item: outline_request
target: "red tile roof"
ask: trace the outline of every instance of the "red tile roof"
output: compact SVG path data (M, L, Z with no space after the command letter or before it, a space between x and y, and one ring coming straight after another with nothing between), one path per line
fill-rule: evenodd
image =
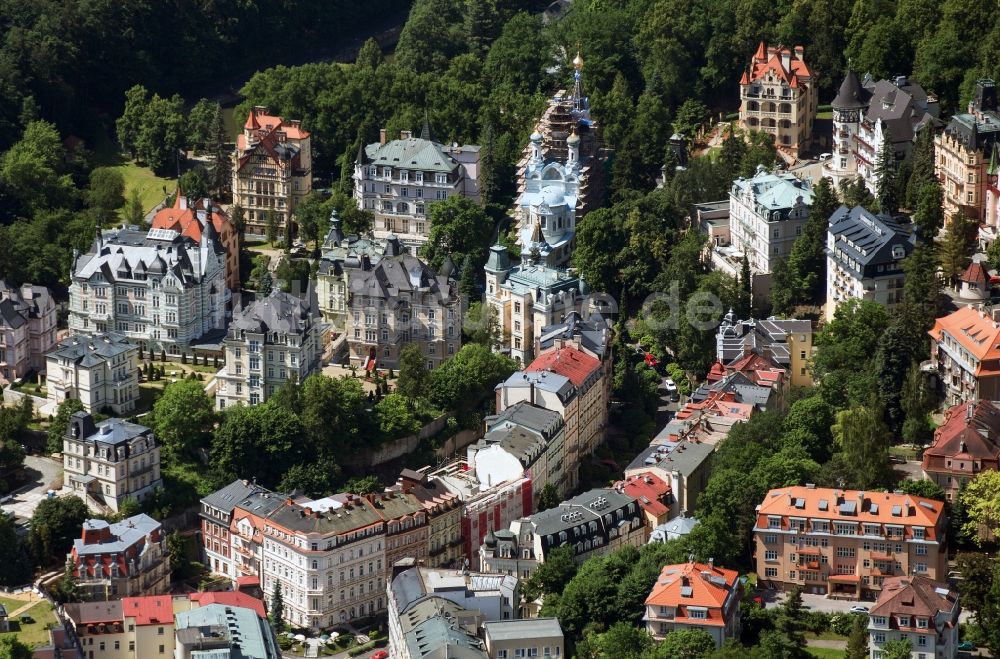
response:
M629 476L623 481L619 481L616 487L628 495L636 499L643 510L658 518L668 513L670 504L673 500L672 489L671 485L651 472L645 472Z
M540 355L526 367L524 371L531 372L550 371L568 378L575 386L580 387L596 372L600 371L602 362L587 353L572 346L566 346L555 350L551 350Z
M219 604L250 609L254 610L261 619L266 618L266 613L264 603L259 599L242 592L224 591L210 591L202 592L190 593L188 597L192 602L196 602L200 606L206 606L212 604Z
M945 411L945 422L935 430L933 444L923 452L925 470L931 457L965 458L997 461L1000 457L1000 409L991 402L979 400L963 403L952 407Z
M197 219L196 210L206 210L206 214L210 216L216 232L221 237L227 234L232 227L229 217L223 213L219 207L214 205L210 199L190 200L184 197L178 188L174 203L171 207L159 210L154 216L151 227L155 229L167 229L176 231L188 237L197 242L201 241L202 225Z
M135 618L135 624L140 626L151 625L173 624L174 618L171 595L158 595L160 596L126 597L122 599L123 616L127 618Z
M723 607L730 592L738 579L738 572L701 563L689 562L687 564L665 565L644 604L648 605L676 607L675 622L717 626L724 626ZM688 618L688 607L703 607L707 609L706 618Z
M990 280L989 274L981 262L972 262L967 268L960 278L962 282L977 283L984 286L988 284Z
M801 47L789 48L782 46L767 46L762 40L752 59L749 81L746 74L739 84L744 85L764 77L771 70L776 76L788 83L791 88L806 84L812 78L812 74L802 58L803 51ZM783 55L788 57L788 66L786 67L783 61Z
M935 630L935 617L939 611L952 612L957 605L958 594L950 589L947 584L934 581L922 575L913 575L886 578L876 603L870 614L889 617L899 615L928 618L928 629ZM916 622L912 621L915 628Z
M984 368L995 368L996 364L984 365L983 361L1000 360L1000 324L993 320L992 316L975 307L966 306L946 316L936 319L934 326L929 333L936 342L941 342L942 332L946 332L966 350L979 360L975 375L985 375Z
M942 502L912 495L881 492L868 492L804 486L792 486L770 490L758 508L758 527L768 528L767 516L798 517L852 523L870 523L911 527L924 527L926 540L938 540L937 527L945 508ZM905 537L912 537L908 530ZM783 519L782 526L788 526Z
M257 130L257 129L265 131L269 133L275 130L283 130L289 139L302 139L310 136L309 132L302 129L297 121L286 122L282 117L268 114L264 111L259 111L256 109L252 109L244 125L245 129Z

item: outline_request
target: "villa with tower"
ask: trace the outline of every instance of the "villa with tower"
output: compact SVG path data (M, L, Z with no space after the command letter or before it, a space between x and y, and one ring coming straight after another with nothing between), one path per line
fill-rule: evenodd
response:
M811 143L818 103L818 82L804 61L804 47L767 46L762 40L740 82L740 99L739 124L746 131L764 131L774 137L776 148L795 157Z

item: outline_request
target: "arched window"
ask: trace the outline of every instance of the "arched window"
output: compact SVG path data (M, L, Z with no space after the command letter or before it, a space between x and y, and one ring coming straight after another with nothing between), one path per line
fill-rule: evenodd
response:
M749 125L753 127L757 127L759 124L758 119L755 117L750 117L749 120Z
M779 111L782 113L791 113L791 104L789 103L782 103L781 102Z
M748 110L751 111L759 111L760 107L760 104L756 101L750 101L748 104Z

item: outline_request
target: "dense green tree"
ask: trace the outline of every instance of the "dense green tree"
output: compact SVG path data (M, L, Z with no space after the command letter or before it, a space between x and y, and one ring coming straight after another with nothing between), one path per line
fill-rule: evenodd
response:
M918 133L912 150L908 159L910 163L910 173L906 189L905 203L908 208L913 210L917 208L922 189L928 184L938 183L935 171L934 142L934 128L929 122Z
M0 586L7 588L13 588L30 582L32 577L32 565L24 543L18 534L14 518L7 515L0 515Z
M832 441L832 428L835 418L835 409L820 396L815 395L795 401L790 407L782 425L782 441L783 445L793 442L799 445L817 462L822 463L829 459Z
M206 152L215 136L215 122L217 114L221 112L220 104L202 98L188 111L186 126L187 130L185 140L188 146L197 153Z
M151 426L168 454L177 459L193 457L198 449L207 448L216 418L213 402L204 392L203 384L196 380L181 380L169 384L153 405Z
M400 354L399 365L399 374L396 384L396 390L407 399L413 401L426 396L430 376L426 365L427 361L419 346L413 342L404 346Z
M911 318L899 313L880 338L872 366L879 397L885 407L886 419L891 430L898 434L901 430L905 418L901 402L901 395L907 375L913 365L919 362L916 350L920 349L923 338L922 327Z
M509 357L490 352L488 348L479 344L466 344L452 357L430 372L429 389L431 399L438 408L448 410L459 410L468 409L478 404L493 391L494 387L513 373L516 369L516 362Z
M882 652L881 656L885 659L910 659L912 651L912 644L910 639L896 639L887 641L882 647Z
M827 178L822 177L813 190L814 198L809 210L809 216L801 234L794 242L787 261L788 278L791 289L790 293L783 293L778 297L783 299L786 295L791 294L795 304L818 303L825 299L826 270L826 257L825 250L829 218L839 205L836 194Z
M904 418L901 432L904 440L912 444L923 445L931 439L932 431L929 415L935 407L935 399L924 375L921 371L918 363L913 363L907 373L900 395L900 403Z
M179 150L185 147L185 121L183 107L183 100L178 94L166 99L155 93L147 102L138 133L135 140L135 149L137 157L157 173L171 172L176 170L179 157Z
M593 643L597 648L601 658L641 659L643 655L652 645L652 638L646 631L626 622L616 622L605 632L597 636Z
M279 491L284 492L299 491L310 497L321 497L327 495L334 490L341 477L341 467L335 462L328 459L321 459L317 461L294 464L285 471L278 486ZM345 488L350 492L350 488Z
M845 655L845 659L868 659L870 655L868 642L869 638L869 633L867 627L867 618L863 616L858 615L853 617Z
M484 265L488 253L493 230L493 223L484 210L471 199L458 195L454 195L445 200L431 205L429 211L431 229L428 241L423 247L423 256L432 268L439 269L449 254L456 263L464 262L466 255L471 256L478 270Z
M289 468L305 461L302 423L294 412L269 402L253 406L236 406L226 410L212 440L211 453L212 466L228 478L256 478L257 482L268 488L276 488Z
M184 578L187 574L191 564L187 549L187 540L176 530L167 535L167 550L170 560L170 567L173 577L179 579Z
M537 508L539 512L558 506L561 500L555 487L551 482L547 482L542 488L539 494L539 499Z
M34 121L26 126L20 140L0 157L0 177L4 190L31 212L46 209L68 207L73 203L76 193L71 176L66 171L65 156L60 136L54 125L43 121Z
M13 636L8 635L0 639L0 659L31 659L33 655L32 649L24 643L15 635Z
M963 215L954 214L946 229L945 235L938 247L938 252L943 278L950 286L957 286L958 278L969 264L973 248L973 239L976 223Z
M144 219L145 214L145 210L140 191L136 186L130 189L126 203L123 209L123 213L125 222L133 225L140 226Z
M417 433L421 426L420 420L414 413L412 400L398 393L390 393L374 406L376 424L385 441Z
M630 131L630 120L634 111L634 104L628 82L623 74L618 72L615 76L611 89L605 94L595 94L592 103L592 112L602 126L602 136L609 146L616 147L622 144Z
M883 140L875 166L876 190L875 195L881 213L891 216L898 212L898 206L896 176L896 161L893 142L890 131L886 128L883 133Z
M967 521L964 529L968 536L974 538L980 545L988 543L990 535L994 536L1000 532L1000 472L994 471L982 471L965 486L962 496Z
M306 436L319 457L333 460L363 446L362 438L370 439L378 436L373 425L375 421L368 410L369 403L359 380L354 378L335 379L317 374L305 378L302 389L302 411L299 416Z
M125 187L124 178L121 172L115 169L107 167L100 167L92 170L89 177L89 184L85 194L85 199L87 204L101 213L102 220L107 221L113 219L116 212L125 205Z
M708 632L701 629L680 629L672 631L650 651L644 655L644 659L702 659L712 654L715 650L715 643L712 637Z
M710 116L709 109L700 101L694 98L689 98L678 109L673 124L673 130L692 141L695 137L698 130Z
M804 633L806 628L806 617L807 613L803 605L801 587L795 586L789 594L785 602L780 609L775 620L775 629L781 637L781 641L785 651L783 655L790 658L803 657L808 657Z
M883 419L882 410L875 406L856 407L838 412L833 430L835 446L849 480L845 487L860 489L869 489L880 486L884 487L891 484L892 472L888 451L890 433Z
M211 183L207 172L204 167L197 166L181 174L178 180L178 189L182 194L190 199L195 200L209 196Z
M919 189L917 196L916 207L912 222L920 229L920 236L927 242L933 242L944 225L943 196L941 185L936 179L923 184Z
M904 282L904 301L907 307L914 310L914 314L922 318L921 325L928 330L930 319L938 317L938 299L940 291L940 282L937 275L937 271L939 260L935 246L929 243L921 241L914 248L908 256L903 260Z
M889 316L884 306L871 301L851 300L838 306L833 320L825 325L813 341L816 351L813 358L812 371L814 378L820 382L820 391L826 401L836 406L842 406L849 401L866 402L875 388L874 375L868 367L877 349L882 335L889 326Z
M50 453L62 452L63 447L63 442L68 429L71 416L75 413L84 410L82 402L78 399L72 398L68 398L59 405L56 415L49 426L48 432L47 447Z
M959 552L956 557L956 570L962 574L962 607L971 612L979 625L983 627L984 621L981 615L986 611L990 598L990 593L995 577L997 561L987 554L974 552Z
M345 491L360 495L373 494L383 491L383 486L376 475L370 475L363 477L349 479L344 485Z
M269 610L269 619L273 628L279 633L285 628L284 611L284 605L280 580L276 580L272 593Z
M137 156L137 145L140 133L142 129L148 103L148 90L141 85L136 84L125 92L125 100L123 113L116 121L117 136L120 146L130 153L133 158Z
M61 564L72 545L73 540L79 537L81 524L90 516L86 505L78 496L67 496L41 500L34 512L29 525L28 543L36 564L43 567Z
M562 546L551 549L544 563L540 564L524 584L524 595L527 602L532 601L540 596L555 593L561 593L567 584L577 572L578 567L574 559L573 549L568 546Z
M294 212L295 223L298 229L299 238L304 242L314 241L314 249L319 249L320 240L325 237L329 226L330 213L333 206L333 200L325 198L317 191L313 191L298 203Z
M929 480L915 480L908 478L896 484L895 488L909 494L943 502L946 501L946 495L943 489L933 481Z

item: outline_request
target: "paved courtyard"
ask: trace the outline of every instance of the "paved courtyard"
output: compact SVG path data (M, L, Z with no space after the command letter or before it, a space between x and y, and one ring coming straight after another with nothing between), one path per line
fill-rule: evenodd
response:
M25 466L32 478L31 482L11 494L13 498L2 505L3 511L13 514L17 518L30 519L39 503L46 498L48 490L59 484L62 479L62 467L61 463L50 458L36 455L25 456ZM67 494L71 491L67 489L58 491L60 496Z

